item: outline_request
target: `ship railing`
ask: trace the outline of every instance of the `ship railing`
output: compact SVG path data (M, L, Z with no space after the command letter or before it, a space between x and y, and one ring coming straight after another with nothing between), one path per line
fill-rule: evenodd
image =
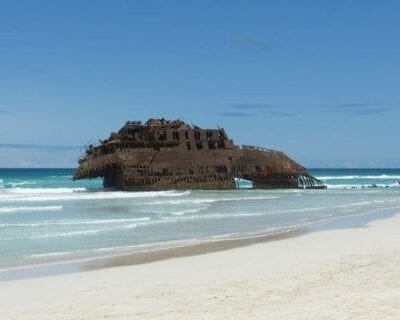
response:
M239 149L255 150L274 153L279 153L279 151L262 147L249 145L238 145Z

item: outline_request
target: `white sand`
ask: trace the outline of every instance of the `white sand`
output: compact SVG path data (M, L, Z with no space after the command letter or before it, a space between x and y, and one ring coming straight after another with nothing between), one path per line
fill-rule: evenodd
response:
M400 319L400 215L392 218L373 222L366 228L325 231L309 234L299 237L197 256L178 258L142 265L112 268L93 271L0 283L0 319L107 319L313 319Z

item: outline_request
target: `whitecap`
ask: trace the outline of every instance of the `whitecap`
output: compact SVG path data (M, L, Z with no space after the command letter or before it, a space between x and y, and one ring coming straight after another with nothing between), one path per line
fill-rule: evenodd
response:
M6 187L11 186L12 188L25 185L35 185L38 183L34 182L25 181L19 182L14 182L10 181L5 184Z
M156 201L151 204L203 204L219 202L241 201L258 200L273 200L281 198L277 196L270 196L268 197L252 197L220 198L213 198L191 199L185 199L171 200L167 200L160 202Z
M0 213L6 213L23 212L42 211L58 211L63 209L63 206L59 205L60 206L29 206L9 207L1 207L0 209Z
M184 215L188 213L196 213L208 208L206 205L205 207L201 207L196 209L191 209L179 211L173 211L169 213L172 215L174 215L179 216Z
M129 192L121 191L90 191L85 188L15 188L11 189L8 189L4 192L0 193L0 201L19 201L23 202L32 201L46 201L91 200L102 200L125 199L155 198L160 197L160 198L169 197L182 197L190 194L190 191L185 191L179 192L174 190L166 191Z
M111 231L121 229L133 229L137 227L137 224L130 224L126 225L112 228L97 229L91 230L87 230L75 231L58 233L50 234L43 234L35 236L36 235L22 237L4 238L0 238L0 240L6 241L23 240L47 239L50 238L59 238L70 237L86 235L94 234Z
M349 175L343 176L337 175L339 176L322 176L316 177L317 179L322 180L346 180L363 179L367 179L371 180L375 179L379 180L386 179L384 180L393 179L400 179L400 175Z
M152 219L149 217L140 217L142 218L122 219L111 219L89 220L71 220L49 221L44 221L32 223L16 223L0 224L0 227L31 227L54 226L72 226L81 225L116 224L125 223L140 222L144 222Z

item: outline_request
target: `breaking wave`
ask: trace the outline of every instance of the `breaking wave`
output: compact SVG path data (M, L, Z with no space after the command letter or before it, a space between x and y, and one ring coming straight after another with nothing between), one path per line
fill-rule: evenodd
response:
M89 230L83 230L77 231L65 232L50 234L46 234L27 236L20 237L0 238L0 240L6 241L23 240L33 240L40 239L57 238L70 237L87 235L96 234L104 232L112 231L120 229L132 229L137 227L137 225L135 224L129 224L127 225L110 228L97 229Z
M19 182L15 182L9 181L11 182L2 183L7 187L11 187L13 188L25 185L35 185L38 183L34 182L25 181Z
M230 202L256 200L271 200L278 199L281 197L277 196L261 196L257 197L235 197L228 198L230 197L222 198L213 198L215 199L210 198L190 199L169 200L161 201L155 201L151 204L170 204L174 205L187 204L206 204L218 202Z
M347 175L343 176L337 175L339 176L322 176L316 177L317 179L322 180L353 180L357 179L376 180L381 180L400 179L400 175Z
M5 213L24 212L43 211L58 211L63 209L63 206L59 205L57 206L30 206L10 207L1 207L0 209L0 213Z
M34 223L14 223L0 224L0 227L28 227L28 228L32 227L55 226L68 226L91 225L114 224L124 223L143 222L148 221L152 218L148 217L141 217L143 218L120 219L112 219L90 220L72 220L50 221L45 221Z
M196 209L192 209L177 211L173 211L169 213L172 215L179 216L184 215L188 213L195 213L199 212L208 208L208 206L203 206L205 207L201 207Z
M109 191L102 191L98 190L92 191L85 188L13 188L0 192L0 201L13 201L17 200L22 202L37 201L52 201L85 200L102 200L125 199L147 198L162 197L179 197L189 195L191 191L184 191L180 192L172 190L170 191L159 191L137 192Z

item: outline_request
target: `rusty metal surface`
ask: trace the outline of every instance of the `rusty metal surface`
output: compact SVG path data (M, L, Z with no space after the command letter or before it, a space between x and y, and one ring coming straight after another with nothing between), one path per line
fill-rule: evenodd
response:
M144 124L138 121L127 122L117 133L111 133L110 137L95 146L91 145L87 148L85 156L79 160L79 166L75 172L74 179L81 179L102 177L104 181L104 186L121 190L155 190L178 189L236 189L235 177L253 181L253 188L325 188L322 183L309 175L305 168L288 157L283 152L252 146L238 146L233 143L222 128L214 129L202 129L196 126L189 125L179 120L170 121L163 119L150 119Z

